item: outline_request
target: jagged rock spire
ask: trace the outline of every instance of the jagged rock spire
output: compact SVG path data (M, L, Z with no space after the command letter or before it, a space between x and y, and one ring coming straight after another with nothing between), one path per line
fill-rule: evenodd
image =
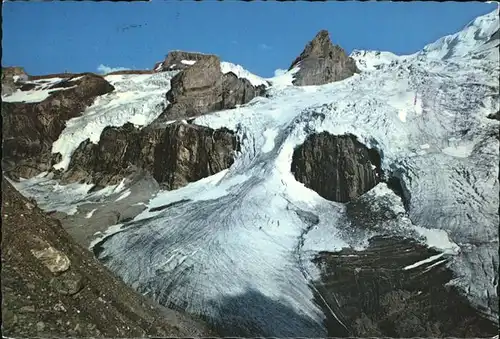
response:
M299 86L308 85L320 85L336 81L343 80L359 72L354 59L350 58L341 47L332 44L328 31L322 30L316 34L314 39L307 44L300 56L296 58L290 67L292 69L297 66L301 69L295 75L294 84Z

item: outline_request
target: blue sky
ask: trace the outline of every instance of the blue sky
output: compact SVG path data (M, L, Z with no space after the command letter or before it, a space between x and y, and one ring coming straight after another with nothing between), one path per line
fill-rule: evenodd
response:
M240 64L252 72L262 76L271 76L277 68L286 68L320 29L327 29L334 43L340 45L349 53L354 49L370 49L390 51L397 54L409 54L445 35L455 33L476 17L494 10L498 5L475 2L408 2L404 3L384 2L284 2L194 1L166 1L154 0L148 3L74 2L3 2L3 49L2 66L22 66L30 74L69 72L97 71L99 65L137 69L150 69L171 50L176 49L216 54L226 61Z

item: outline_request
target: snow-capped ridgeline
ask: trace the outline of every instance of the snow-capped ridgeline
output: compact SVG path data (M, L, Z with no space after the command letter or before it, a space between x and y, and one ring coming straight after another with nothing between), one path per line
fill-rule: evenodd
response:
M34 103L43 101L51 95L51 93L58 91L67 90L75 87L77 85L63 88L50 88L53 86L68 79L59 78L55 77L56 78L49 78L38 80L29 81L36 86L31 90L27 91L23 91L19 89L10 95L6 95L2 96L2 101L7 102L17 102ZM76 81L80 79L80 77L71 79ZM13 79L16 81L19 79Z
M242 141L242 151L230 169L173 191L161 192L149 202L149 209L178 201L166 211L144 212L129 224L111 229L105 236L118 232L102 244L102 256L108 256L107 265L128 283L164 304L184 305L189 312L217 319L230 311L224 306L229 297L244 296L249 290L257 292L294 310L301 318L292 320L251 310L260 306L258 300L249 298L245 308L231 308L235 318L253 316L266 334L283 335L326 336L323 325L324 315L314 302L309 283L311 278L318 278L318 272L308 260L319 251L334 251L347 246L362 250L375 232L355 229L345 221L345 205L328 201L295 180L290 168L293 151L310 133L327 131L333 134L351 133L368 146L378 149L382 155L382 167L388 173L395 172L401 177L408 195L409 211L405 211L401 200L382 183L367 193L374 205L387 200L399 219L381 226L386 233L405 236L410 235L452 256L447 265L456 271L458 277L453 283L462 288L476 305L489 309L490 315L498 320L498 311L488 307L488 298L497 296L494 262L498 263L498 253L489 247L492 241L498 241L498 171L499 143L492 132L498 130L498 122L485 117L498 108L498 101L490 98L498 92L499 70L490 57L471 61L470 51L483 44L486 36L499 27L494 12L475 20L462 31L454 35L458 39L455 45L446 37L425 47L423 51L410 56L400 57L388 52L352 52L362 72L342 81L320 86L292 87L293 70L269 79L256 78L239 66L221 62L222 69L260 84L271 83L268 97L259 97L240 107L198 117L193 122L214 128L225 127L237 131ZM106 76L117 90L98 99L81 117L71 120L52 150L63 153L63 160L58 166L64 169L79 143L87 138L96 143L104 126L119 126L128 121L141 125L150 123L162 111L155 108L164 98L171 75L161 73L153 75ZM313 228L310 219L320 220Z
M390 65L391 63L400 59L400 57L390 52L378 51L354 50L350 55L356 62L357 67L362 71L373 71L380 68L381 65Z
M266 80L252 73L245 69L240 65L231 63L229 62L221 61L220 65L222 74L225 74L231 72L235 74L239 78L244 78L248 80L252 85L257 87L261 85L268 86L268 84ZM194 60L186 60L184 59L179 62L182 64L190 66L195 64L198 61ZM171 69L175 67L176 63L170 66ZM161 64L159 64L158 69L161 69Z
M456 58L485 59L498 63L499 57L499 11L498 9L485 15L478 17L465 26L461 31L441 38L425 46L421 51L408 55L397 55L390 52L382 51L377 51L355 50L349 55L356 60L357 67L362 71L372 71L395 62L402 62L420 58L429 62L432 60L444 60L455 61Z
M293 86L293 82L295 74L301 69L299 68L301 67L297 66L287 71L284 71L280 72L273 77L265 79L271 84L271 86L270 91L273 92L282 88Z
M82 142L89 138L91 142L98 143L101 134L106 126L119 127L129 122L139 126L145 126L149 124L161 114L168 103L164 98L170 87L170 80L179 71L170 71L151 74L138 74L108 75L104 78L115 87L114 92L98 97L91 106L87 108L81 116L71 119L66 123L66 127L53 145L53 153L59 152L62 156L61 162L53 166L56 169L67 169L72 154ZM61 78L50 78L46 79L30 81L38 86L28 91L19 90L8 96L3 96L2 100L8 102L22 102L33 103L40 102L48 98L54 91L65 90L73 87L49 89L49 87L67 79ZM224 73L232 72L239 77L248 79L253 86L270 85L267 81L249 72L239 65L221 61L221 68ZM193 65L196 61L188 60L182 60L184 64ZM78 80L78 77L71 80Z
M440 59L444 60L465 57L472 57L478 54L478 52L486 52L481 58L486 58L498 62L499 22L499 9L479 17L470 22L466 27L459 32L441 38L425 47L419 54L424 56L429 59Z
M267 86L268 84L266 80L248 71L241 66L239 65L226 62L222 61L224 62L221 62L221 69L222 73L226 74L227 73L232 72L239 78L244 78L248 80L252 85L257 87L262 85Z

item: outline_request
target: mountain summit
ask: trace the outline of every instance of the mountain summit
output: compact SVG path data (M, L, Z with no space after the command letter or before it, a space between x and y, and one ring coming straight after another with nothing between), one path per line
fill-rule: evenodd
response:
M341 47L332 44L327 30L320 30L313 40L308 43L302 53L294 61L288 70L290 70L298 66L299 70L295 75L294 85L302 86L311 85L321 85L332 82L343 80L359 72L354 59L350 58Z

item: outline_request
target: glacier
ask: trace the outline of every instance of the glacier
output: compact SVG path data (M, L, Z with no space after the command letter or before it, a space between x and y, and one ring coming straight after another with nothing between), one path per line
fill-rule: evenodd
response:
M224 335L235 335L229 329L237 329L239 335L286 336L327 336L325 317L335 317L341 326L345 326L332 307L327 315L314 300L322 294L310 283L320 277L320 269L310 262L319 251L335 252L347 247L361 252L374 235L383 233L411 237L447 255L444 263L457 277L449 283L461 289L475 307L498 325L498 289L499 122L486 117L499 109L499 71L498 40L489 39L500 29L496 11L472 21L459 33L438 40L412 55L398 56L388 52L356 51L352 54L362 72L342 81L320 86L295 87L290 84L296 69L271 79L254 78L270 83L267 96L256 98L246 105L194 118L193 123L213 128L226 127L237 132L243 146L233 165L225 171L173 191L160 191L148 202L146 210L127 223L112 226L92 247L99 258L128 284L166 306L181 309L215 323ZM366 194L374 206L387 202L398 218L380 226L377 231L353 228L346 218L345 204L327 201L295 180L290 170L293 151L310 134L324 131L337 135L351 133L366 145L380 151L383 171L399 179L403 188L403 200L382 182ZM128 121L147 126L162 110L156 108L167 89L171 74L117 76L113 84L119 90L100 99L80 117L71 121L53 148L64 155L60 168L66 167L72 152L87 137L95 143L104 127L121 125ZM15 184L23 193L38 196L24 181ZM113 98L122 96L128 98L115 105ZM146 117L134 119L136 109ZM421 262L400 269L416 268ZM428 259L440 263L441 256ZM237 68L240 76L248 74Z

